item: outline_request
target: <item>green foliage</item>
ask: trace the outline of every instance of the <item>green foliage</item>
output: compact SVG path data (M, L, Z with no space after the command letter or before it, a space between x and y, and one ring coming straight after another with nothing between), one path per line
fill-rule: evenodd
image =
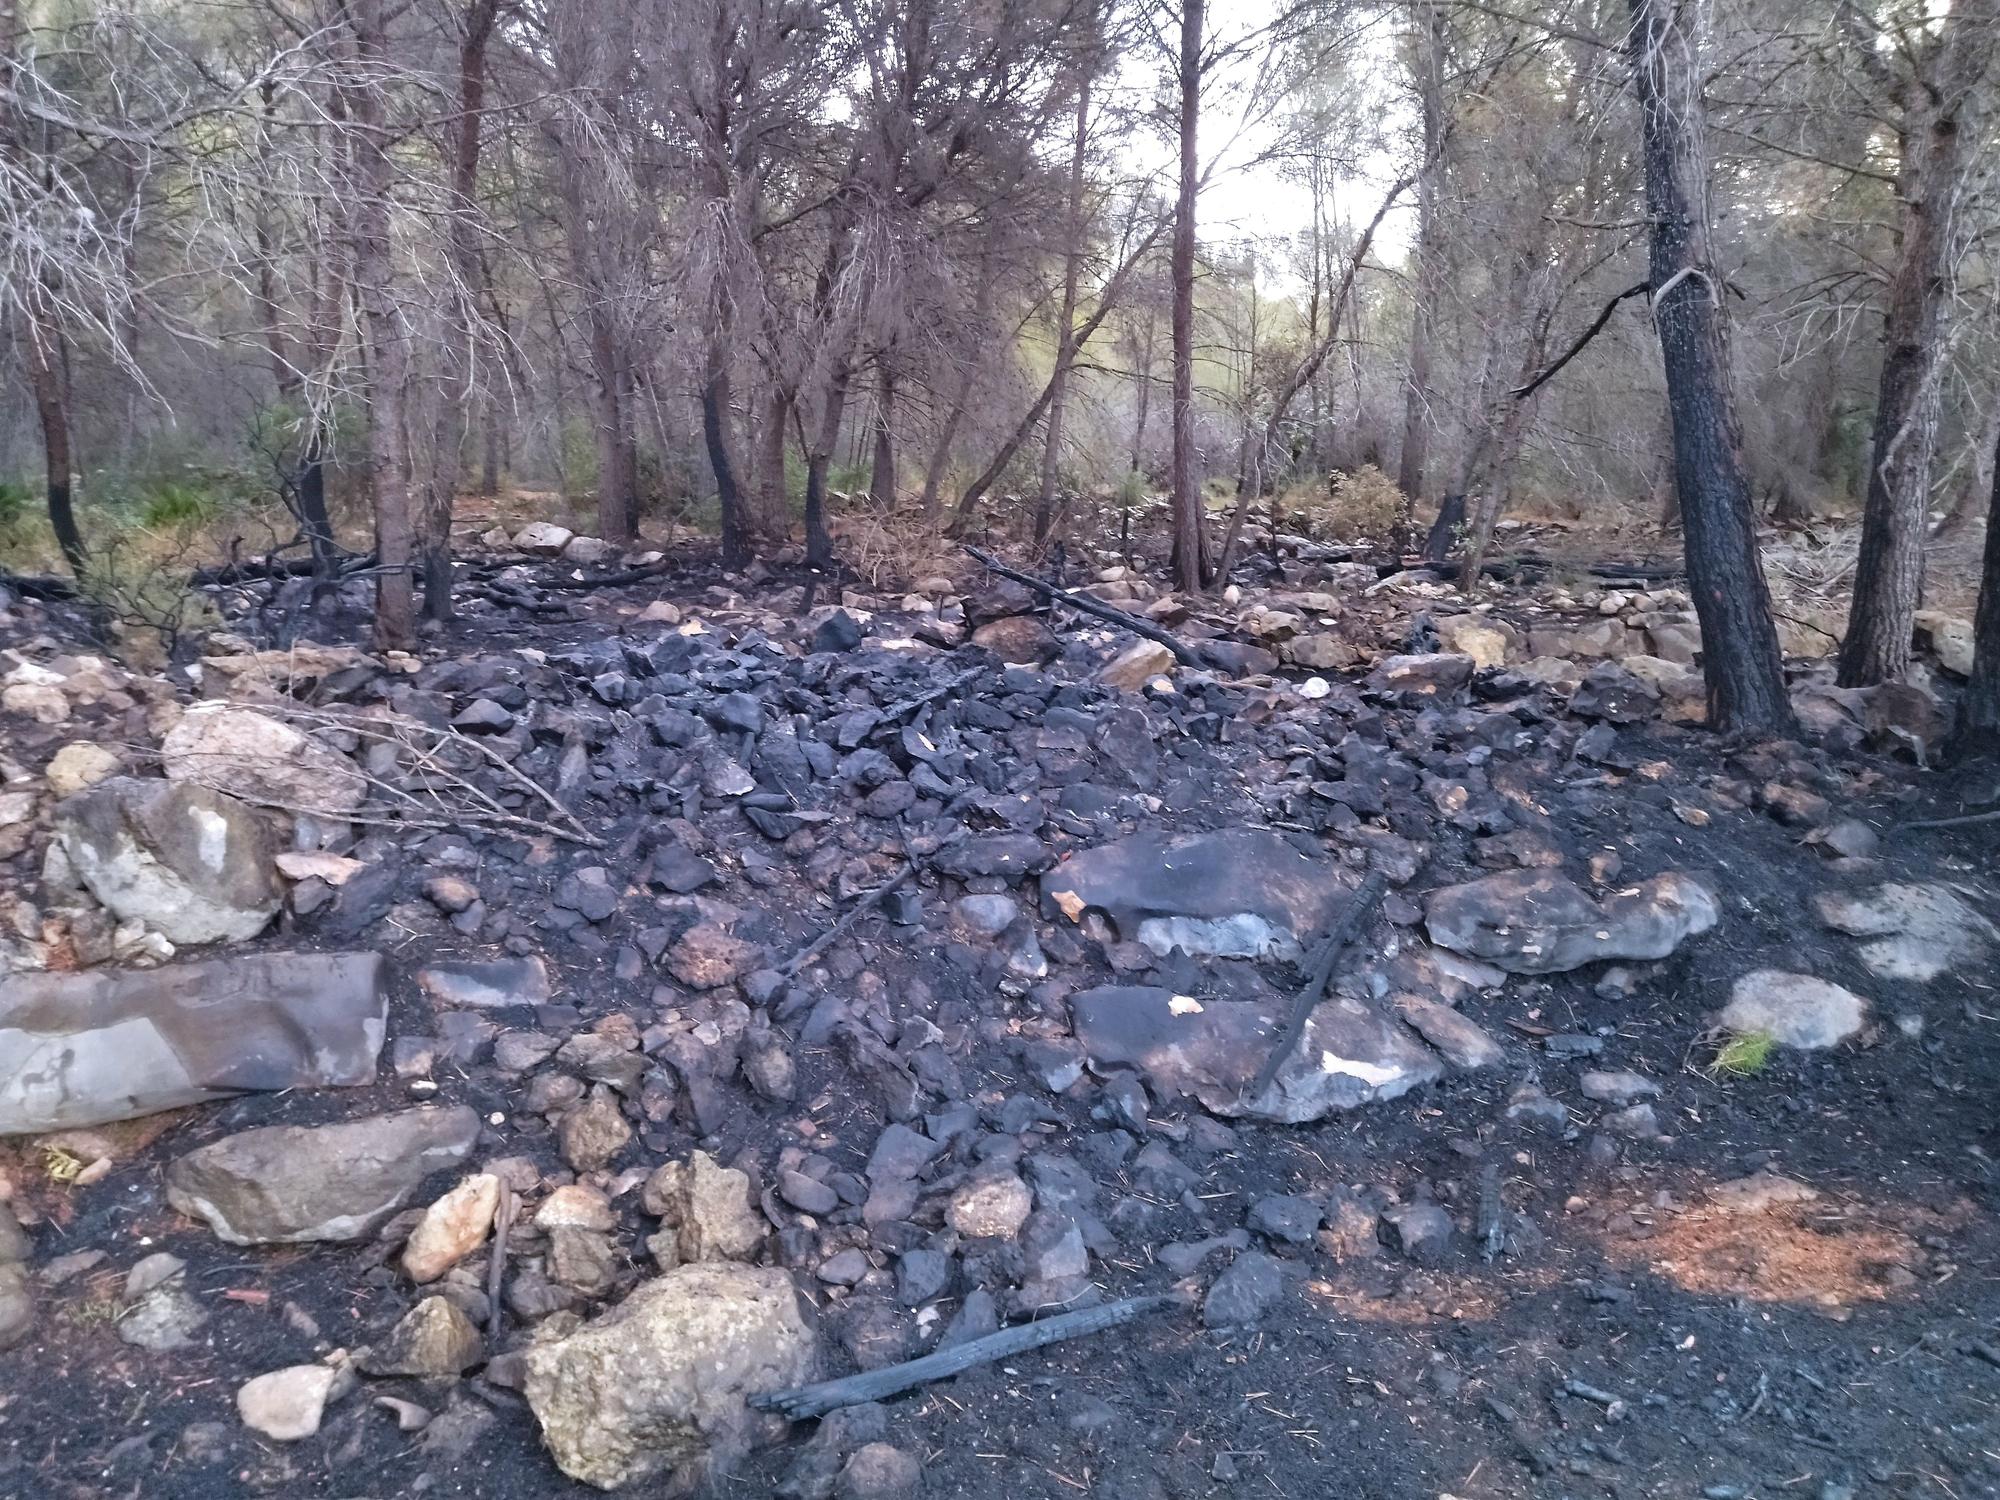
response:
M159 531L183 531L195 529L215 519L224 507L222 496L214 490L204 489L193 484L168 482L157 485L140 501L137 518L139 524L147 529Z
M866 464L834 465L829 464L826 485L829 493L836 492L857 495L865 494L872 477L872 467Z
M1750 1032L1731 1037L1718 1051L1710 1069L1711 1074L1719 1078L1749 1078L1761 1072L1769 1062L1775 1043L1771 1035L1764 1032Z
M1117 492L1117 502L1122 509L1142 505L1148 497L1150 488L1145 474L1137 470L1130 470L1121 478Z
M34 493L28 485L14 481L0 480L0 542L4 542L16 535L34 511Z

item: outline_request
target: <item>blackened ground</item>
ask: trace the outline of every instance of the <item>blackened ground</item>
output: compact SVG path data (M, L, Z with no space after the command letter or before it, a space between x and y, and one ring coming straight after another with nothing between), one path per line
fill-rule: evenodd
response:
M1110 1295L1170 1288L1158 1247L1232 1230L1269 1193L1429 1189L1471 1228L1482 1167L1497 1166L1507 1206L1530 1226L1491 1264L1464 1232L1440 1265L1282 1249L1291 1273L1282 1305L1255 1334L1206 1332L1191 1309L994 1365L894 1403L888 1436L924 1460L927 1497L1383 1496L1974 1496L2000 1493L2000 1370L1978 1351L2000 1345L1994 1188L2000 973L1960 972L1919 988L1875 981L1812 911L1812 894L1838 883L1821 856L1763 813L1714 803L1700 788L1741 774L1705 735L1655 729L1631 748L1669 767L1658 781L1546 789L1571 867L1612 846L1633 878L1672 868L1706 875L1723 898L1723 921L1616 1001L1596 994L1597 971L1526 981L1462 1008L1508 1044L1509 1064L1317 1125L1210 1131L1162 1107L1157 1130L1200 1175L1201 1216L1109 1169L1098 1208L1125 1248L1097 1271ZM163 1162L210 1138L254 1124L339 1118L409 1100L387 1085L373 1092L240 1101L154 1121L111 1177L86 1191L37 1186L65 1247L111 1249L106 1268L43 1294L38 1336L0 1360L0 1494L38 1497L461 1496L508 1500L595 1493L564 1481L539 1447L531 1418L506 1391L461 1386L441 1430L406 1439L370 1397L396 1387L378 1381L333 1408L319 1437L287 1447L258 1441L235 1421L233 1391L251 1373L316 1358L319 1342L364 1343L407 1303L382 1246L238 1251L170 1212L159 1189ZM1826 1054L1781 1054L1749 1079L1712 1077L1702 1030L1735 976L1764 964L1815 974L1877 997L1880 1024L1866 1045ZM817 1122L816 1148L858 1166L882 1123L831 1052L805 1052L798 1107L743 1105L719 1146L775 1151L803 1113ZM212 1319L196 1349L156 1356L118 1342L111 1327L124 1268L152 1247L180 1254ZM870 919L850 948L899 998L912 979L977 1017L1014 1007L952 959ZM1999 829L1889 834L1878 877L1963 881L1990 902ZM1662 1143L1601 1137L1573 1076L1584 1066L1631 1068L1660 1082ZM1843 810L1885 827L1928 812L1954 813L1978 787L1883 765L1850 779L1870 796ZM481 1154L552 1155L550 1131L476 1071L440 1078L439 1097L499 1115ZM1705 1206L1704 1188L1769 1164L1820 1189L1818 1202L1761 1216L1728 1217ZM589 1016L644 1002L600 960L559 950L564 998ZM969 1026L962 1065L976 1100L1038 1092L1003 1045ZM1577 1114L1567 1138L1503 1122L1505 1097L1530 1073ZM1055 1099L1041 1144L1101 1161L1089 1100ZM779 1448L713 1480L717 1495L768 1496L794 1456ZM1258 816L1237 789L1213 786L1167 826L1218 826ZM802 944L827 913L783 885L761 894L774 924ZM1602 1056L1578 1063L1545 1055L1539 1031L1607 1033ZM1466 878L1465 852L1445 841L1418 885ZM429 1016L412 990L399 994L392 1035L424 1030ZM410 1386L409 1397L443 1409L447 1393Z

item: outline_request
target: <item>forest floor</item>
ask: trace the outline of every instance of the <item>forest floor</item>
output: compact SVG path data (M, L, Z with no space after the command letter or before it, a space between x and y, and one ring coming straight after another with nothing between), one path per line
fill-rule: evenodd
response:
M485 556L466 572L460 618L407 663L350 654L290 673L273 701L381 708L491 736L596 842L462 825L354 830L324 845L360 867L290 886L274 928L226 954L376 950L389 958L389 1051L374 1085L248 1094L86 1131L0 1140L0 1195L25 1227L32 1328L0 1358L0 1496L533 1498L592 1493L552 1463L508 1352L575 1326L657 1274L640 1185L698 1147L749 1176L764 1241L750 1258L790 1271L830 1374L882 1365L1037 1310L1160 1291L1185 1300L1112 1331L1006 1359L715 1465L714 1495L1559 1497L2000 1495L2000 856L2000 824L1911 829L2000 799L2000 768L1922 769L1872 710L1793 661L1807 725L1797 742L1723 743L1663 659L1686 632L1670 578L1519 578L1465 606L1449 586L1307 551L1223 603L1174 606L1141 568L1108 571L1092 591L1204 650L1201 667L1144 659L1103 678L1132 636L993 585L976 565L835 600L783 568L730 579L696 559L622 586L565 588L621 563ZM280 1443L242 1424L234 1396L250 1377L378 1344L421 1294L398 1269L403 1235L457 1174L435 1173L380 1230L347 1242L241 1247L168 1205L164 1172L193 1149L253 1127L371 1117L416 1103L469 1106L483 1121L475 1154L524 1204L497 1272L489 1240L436 1285L487 1331L466 1375L337 1382L316 1433ZM1328 1062L1249 1102L1213 1038L1177 1034L1136 1049L1086 1012L1138 985L1220 1013L1290 994L1312 939L1370 863L1392 879L1382 914L1346 952L1313 1033ZM63 606L0 609L0 646L52 678L64 710L0 715L11 789L32 788L63 744L93 740L138 765L191 691L89 666ZM1819 1016L1803 975L1863 997L1837 1034L1719 1069L1717 1014L1758 970L1793 977L1775 1031ZM56 915L88 901L46 884L54 799L40 796L0 852L0 898ZM533 1207L562 1184L602 1193L601 1276L563 1272ZM151 1294L127 1273L157 1251L179 1258L181 1338L150 1349L121 1337ZM434 978L465 959L542 965L546 990L468 1005ZM887 903L791 974L784 964L910 858L920 901ZM16 915L16 967L74 968L76 945ZM981 1235L968 1193L999 1183L1033 1210ZM277 617L248 587L219 599L249 648ZM1301 916L1270 865L1304 860L1318 904ZM610 1152L587 1150L569 1119L608 1099ZM1550 949L1630 935L1623 962L1560 959ZM1713 921L1691 921L1659 876L1698 883ZM921 1148L899 1172L881 1144L892 1120ZM1348 1041L1358 1084L1332 1088L1333 1036ZM1258 917L1262 955L1239 954L1243 913ZM1178 850L1195 876L1161 881Z

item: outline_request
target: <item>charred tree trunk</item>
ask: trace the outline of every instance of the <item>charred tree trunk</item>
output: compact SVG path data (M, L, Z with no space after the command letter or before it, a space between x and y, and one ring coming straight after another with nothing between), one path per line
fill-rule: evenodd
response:
M806 536L806 560L809 567L820 569L830 568L834 561L831 539L825 512L827 472L837 444L851 378L851 369L845 357L837 358L829 377L816 436L808 452L804 513Z
M1883 336L1884 347L1853 601L1839 656L1838 682L1849 688L1899 679L1909 666L1913 619L1923 588L1927 513L1940 410L1946 324L1956 279L1951 226L1955 201L1964 187L1967 151L1960 120L1993 52L2000 7L1994 0L1960 0L1949 9L1929 67L1911 91L1919 117L1903 133L1904 148L1898 177L1899 251L1889 287Z
M608 309L594 304L589 313L591 361L597 388L596 441L599 473L596 500L598 531L605 540L624 545L632 540L635 508L629 485L627 456L631 447L629 418L624 397L624 379Z
M1066 213L1069 239L1065 251L1063 291L1057 326L1057 347L1038 496L1034 516L1034 538L1037 544L1046 540L1054 522L1069 375L1075 356L1074 328L1084 246L1083 200L1091 90L1087 77L1079 84L1067 194Z
M61 335L47 322L30 314L25 339L29 380L41 433L46 476L45 488L48 517L66 564L78 581L86 578L89 556L74 512L72 483L73 463L70 426L64 388Z
M1423 140L1423 160L1417 179L1416 281L1408 360L1405 415L1398 481L1407 509L1423 496L1431 428L1430 369L1436 304L1440 300L1442 263L1438 206L1438 179L1442 172L1441 151L1444 134L1445 35L1441 0L1426 0L1422 8L1424 30L1418 62L1418 88Z
M425 616L438 623L452 618L452 574L451 527L467 429L467 411L474 385L473 327L477 319L475 290L482 277L472 216L477 186L488 43L498 19L500 0L472 0L464 13L459 49L457 112L446 133L445 164L451 196L447 251L452 280L446 300L444 365L422 497L421 518Z
M1972 674L1961 703L1954 752L2000 755L2000 445L1996 445L1983 554L1981 586L1975 621L1975 651Z
M1725 732L1785 732L1793 723L1768 590L1757 553L1749 488L1733 399L1723 288L1712 257L1698 46L1692 15L1669 0L1628 0L1632 22L1628 42L1640 111L1650 238L1650 278L1672 416L1676 479L1685 526L1688 575L1702 633L1710 724Z
M406 400L409 377L408 348L394 286L390 207L394 168L390 154L382 82L390 65L383 0L350 0L344 5L358 77L351 90L350 116L356 127L354 146L358 195L353 250L354 273L367 344L370 471L376 548L376 648L406 650L414 645L413 536L406 427Z
M1176 589L1197 594L1205 588L1210 568L1195 446L1194 415L1194 284L1199 173L1197 149L1205 0L1182 0L1177 78L1179 95L1179 179L1171 261L1172 307L1173 460L1171 485L1173 534L1172 571Z
M719 343L710 348L707 376L700 397L704 439L717 487L720 516L721 562L725 571L746 567L751 558L750 533L729 441L730 382L726 349Z

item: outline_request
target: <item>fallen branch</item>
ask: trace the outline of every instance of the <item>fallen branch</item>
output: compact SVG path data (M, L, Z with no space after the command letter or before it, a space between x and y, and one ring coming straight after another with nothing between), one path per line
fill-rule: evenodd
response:
M1896 831L1947 829L1978 825L1993 822L2000 822L2000 809L1985 812L1942 818L1911 821L1898 825Z
M1202 664L1195 652L1167 631L1102 602L1058 587L1035 576L1015 569L970 543L960 543L963 549L990 570L1077 610L1081 613L1115 625L1166 647L1183 665L1199 668Z
M79 596L74 581L51 575L22 575L0 571L0 587L23 598L44 601L70 600Z
M855 925L865 914L874 909L889 895L906 883L916 873L917 863L913 858L891 879L863 895L855 905L831 927L781 965L776 971L788 979L794 977L807 963L834 943Z
M1305 984L1294 996L1287 1019L1268 1058L1243 1098L1256 1099L1272 1085L1284 1062L1293 1054L1310 1016L1331 980L1341 952L1358 934L1384 899L1388 886L1387 876L1380 870L1371 870L1329 929L1316 952Z
M671 571L675 564L673 558L663 558L656 561L616 573L578 579L557 578L550 581L544 586L552 590L578 591L619 586L650 580Z
M503 1180L500 1186L500 1196L494 1219L492 1249L489 1260L487 1283L488 1310L485 1331L489 1339L496 1338L500 1332L503 1309L503 1294L509 1238L519 1204L515 1196Z
M1180 1297L1153 1294L1066 1313L993 1333L915 1360L864 1373L749 1398L749 1404L760 1410L778 1413L794 1421L820 1416L839 1408L878 1401L1010 1355L1124 1325L1145 1314L1180 1303Z

